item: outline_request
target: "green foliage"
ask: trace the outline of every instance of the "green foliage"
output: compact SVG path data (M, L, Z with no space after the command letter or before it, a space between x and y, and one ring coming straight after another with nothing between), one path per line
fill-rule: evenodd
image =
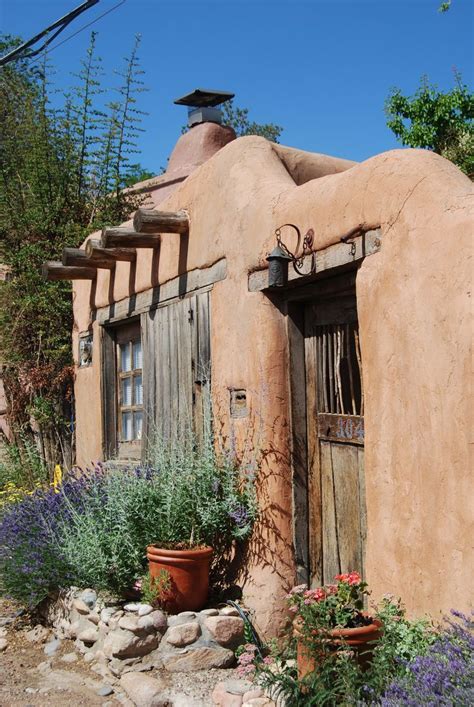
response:
M338 705L379 704L387 687L395 680L402 679L410 672L410 667L420 656L424 656L439 636L426 619L408 620L401 602L385 598L376 614L383 624L383 633L376 645L371 647L373 655L369 666L364 672L355 659L349 645L329 643L327 634L313 637L312 645L306 644L310 654L315 656L315 670L299 680L296 665L296 643L292 634L281 647L273 646L268 657L262 660L255 648L247 647L246 654L239 658L239 671L242 676L255 674L258 683L270 690L274 697L278 695L283 698L287 707L312 707L318 705L332 707Z
M169 572L162 568L159 572L157 577L153 577L148 573L144 575L140 582L141 600L150 605L164 607L169 597L170 592L172 588L171 579Z
M416 148L425 148L438 153L457 164L470 178L474 178L474 95L462 81L460 75L456 74L456 83L453 89L445 93L439 91L436 86L429 84L425 76L422 80L420 87L412 97L404 96L399 89L393 89L386 103L385 110L387 117L387 125L404 145Z
M247 539L252 529L256 508L253 479L225 457L219 457L215 451L211 439L202 445L190 434L174 444L155 443L152 448L149 466L131 471L111 470L91 486L84 503L67 502L70 506L67 523L61 529L61 552L71 569L76 584L119 592L131 587L137 578L144 574L146 546L153 543L165 547L195 547L203 545L213 545L217 555L222 555L236 541Z
M235 130L237 137L251 135L255 135L263 137L272 142L278 142L280 136L283 130L282 127L272 123L260 124L250 120L248 116L249 112L248 108L240 108L234 105L233 99L222 104L221 108L223 115L223 124L231 127Z
M5 457L0 463L0 491L4 490L8 485L12 485L22 491L34 491L37 487L48 485L50 480L47 467L42 458L39 454L36 445L31 442L28 438L23 438L21 446L13 444L9 445L5 445Z
M443 2L442 2L438 9L439 12L444 13L448 11L450 9L451 5L451 0L447 0Z
M70 467L72 459L72 354L71 350L72 312L72 290L69 282L45 282L41 275L41 264L48 260L60 260L64 246L79 246L87 234L104 225L122 222L138 204L141 198L121 191L138 168L131 161L139 128L140 112L136 106L137 96L143 89L137 57L138 37L120 77L116 99L104 105L105 96L99 59L96 55L96 34L92 32L90 45L76 77L76 85L53 103L49 67L31 68L25 60L8 64L0 73L0 262L8 266L11 275L0 286L1 355L10 426L17 445L21 446L25 437L35 440L43 458L52 465L58 461ZM0 42L2 54L18 43L17 39L5 36Z

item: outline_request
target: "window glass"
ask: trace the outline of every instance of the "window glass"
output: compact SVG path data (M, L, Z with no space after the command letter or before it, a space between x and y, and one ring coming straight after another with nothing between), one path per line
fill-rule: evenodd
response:
M141 341L134 341L133 344L133 369L142 369L142 350Z
M132 412L122 412L122 441L130 441L133 439L132 420Z
M122 372L127 372L131 370L131 358L130 345L131 344L128 343L120 345L120 364Z
M132 406L132 381L131 377L127 377L122 379L122 399L121 401L123 406Z
M143 414L140 410L140 412L135 412L134 415L134 438L138 440L141 440L142 436L142 428Z
M143 392L142 379L142 375L135 375L133 381L134 379L134 405L143 405Z

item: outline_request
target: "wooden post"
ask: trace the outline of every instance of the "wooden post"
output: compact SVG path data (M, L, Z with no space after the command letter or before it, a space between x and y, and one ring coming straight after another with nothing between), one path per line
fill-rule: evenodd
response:
M136 250L131 248L115 248L111 249L103 248L101 244L101 240L90 239L86 244L85 251L87 258L93 260L105 260L110 259L111 262L121 261L132 262L136 261Z
M42 264L42 274L43 278L49 281L70 280L95 280L97 276L97 272L96 268L73 266L64 266L61 262L55 261L49 261Z
M102 232L102 236L100 241L102 249L115 248L155 248L159 247L162 237L158 234L141 234L129 228L104 228Z
M189 220L185 211L171 212L166 212L138 207L134 217L133 224L135 231L142 233L154 234L155 233L178 233L180 234L187 233L189 229Z
M66 266L72 266L107 269L111 270L115 268L116 264L116 260L104 259L94 259L88 258L85 251L79 248L63 248L62 264Z

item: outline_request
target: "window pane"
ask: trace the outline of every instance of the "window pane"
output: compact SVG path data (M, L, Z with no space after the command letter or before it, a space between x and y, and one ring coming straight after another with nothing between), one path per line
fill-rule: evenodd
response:
M134 413L134 439L141 440L142 436L142 427L143 413L141 412L138 412Z
M142 350L141 341L133 342L133 369L142 369Z
M128 406L132 405L132 379L129 377L122 379L122 406Z
M120 351L121 371L131 371L131 360L130 343L120 345Z
M132 412L122 412L122 441L129 441L133 439L132 430Z
M142 376L138 375L133 377L134 385L134 405L138 406L143 404L143 397Z

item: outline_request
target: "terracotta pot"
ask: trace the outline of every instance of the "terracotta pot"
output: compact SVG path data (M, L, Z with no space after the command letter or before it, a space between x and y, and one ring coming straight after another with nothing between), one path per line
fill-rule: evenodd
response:
M355 628L335 629L330 630L328 639L329 647L337 648L342 645L350 646L360 667L364 670L369 666L372 658L374 644L382 634L382 623L377 619L373 619L371 624ZM308 674L314 671L318 662L324 659L324 651L319 654L311 653L311 649L306 646L302 640L301 629L302 622L299 618L293 622L294 634L297 639L297 659L298 679L302 679ZM316 630L314 635L318 635Z
M182 550L163 549L155 545L149 545L147 549L147 557L149 565L149 570L151 578L158 578L164 569L169 575L171 586L164 599L164 608L170 613L178 613L182 611L195 611L203 608L207 600L209 585L209 569L213 551L212 547L205 547L196 549Z

